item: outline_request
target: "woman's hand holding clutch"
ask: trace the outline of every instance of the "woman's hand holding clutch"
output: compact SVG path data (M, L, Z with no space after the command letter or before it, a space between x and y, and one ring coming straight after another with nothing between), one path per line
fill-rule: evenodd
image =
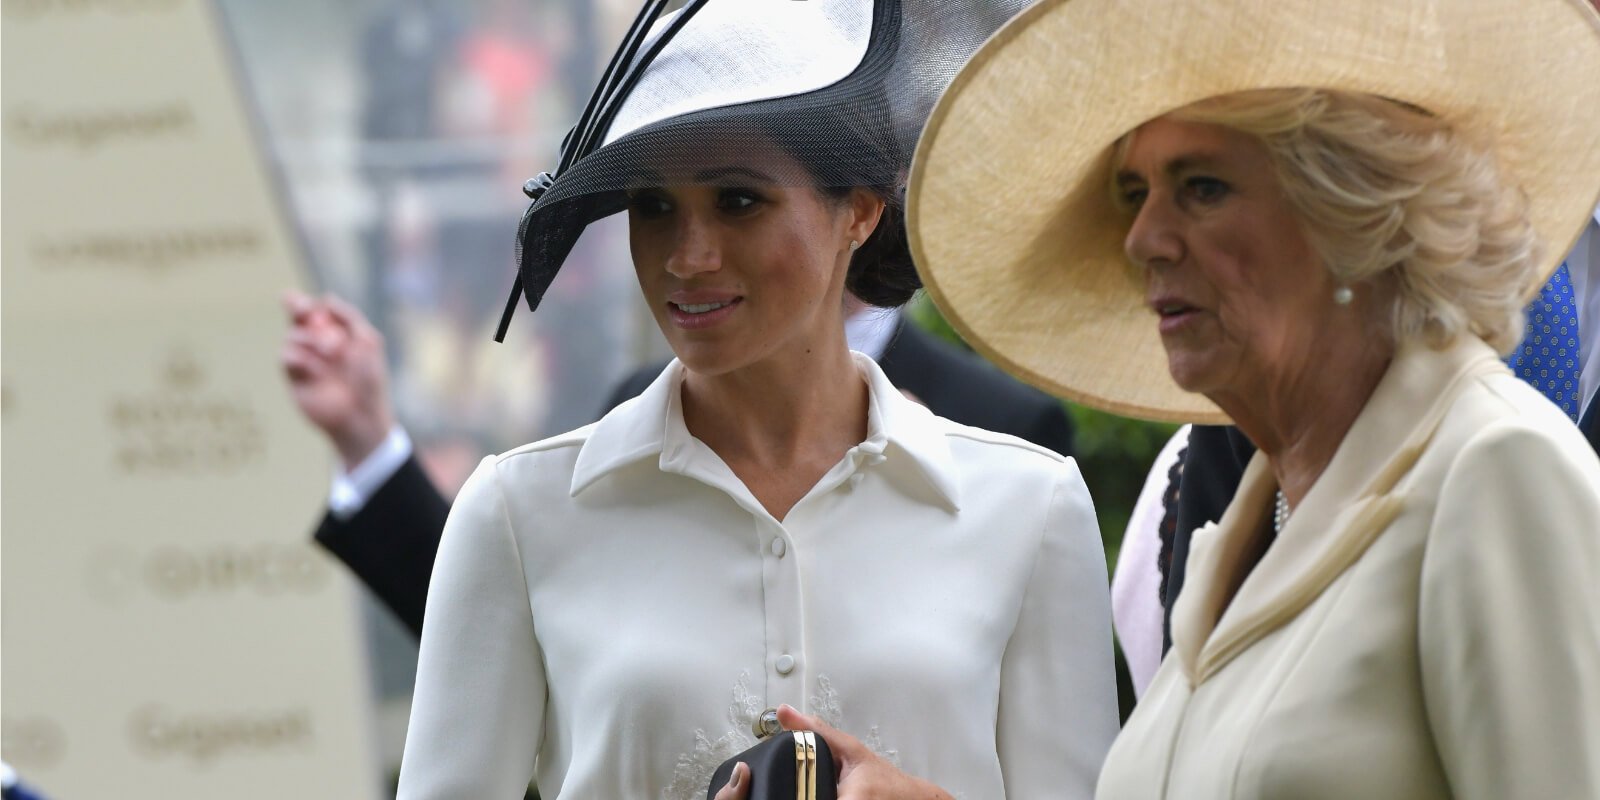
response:
M806 715L787 705L778 708L779 722L785 730L810 730L822 737L831 751L836 762L838 774L838 800L952 800L950 795L927 781L906 774L870 750L857 739L830 726L817 717ZM750 784L748 766L742 763L735 767L732 779L716 793L714 800L745 800Z

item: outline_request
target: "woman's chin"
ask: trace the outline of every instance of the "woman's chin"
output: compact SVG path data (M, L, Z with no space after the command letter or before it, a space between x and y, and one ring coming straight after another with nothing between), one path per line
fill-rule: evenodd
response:
M673 352L686 369L697 374L711 376L721 375L736 370L750 361L746 353L741 352L744 348L733 347L702 342L685 343L681 342L671 342Z
M1206 394L1215 387L1217 370L1207 360L1190 353L1177 353L1169 352L1169 374L1180 389L1191 393Z

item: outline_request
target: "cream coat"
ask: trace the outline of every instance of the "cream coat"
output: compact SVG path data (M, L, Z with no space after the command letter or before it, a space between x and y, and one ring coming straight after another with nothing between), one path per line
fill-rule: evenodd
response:
M749 727L762 710L785 702L830 720L907 769L971 800L1087 798L1117 725L1105 563L1090 498L1074 462L1020 440L954 424L903 398L871 360L857 354L856 363L871 391L867 440L847 454L782 520L773 519L713 452L687 432L678 403L682 367L674 364L644 394L586 428L485 460L459 495L445 530L429 592L415 695L398 793L405 800L518 799L534 774L545 798L703 799L714 766L756 742Z
M1512 375L1488 347L1473 337L1441 352L1410 345L1399 353L1330 464L1224 611L1225 586L1237 574L1251 538L1269 523L1276 486L1264 456L1257 454L1222 522L1196 531L1186 585L1173 615L1173 647L1108 758L1097 793L1103 799L1192 798L1563 800L1600 797L1600 464L1566 416Z

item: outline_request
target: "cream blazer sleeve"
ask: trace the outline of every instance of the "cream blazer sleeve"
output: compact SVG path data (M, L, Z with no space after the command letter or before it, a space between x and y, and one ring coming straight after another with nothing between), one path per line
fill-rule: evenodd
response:
M535 757L541 746L547 685L534 628L521 556L509 522L495 457L482 461L455 500L441 540L428 595L412 709L399 782L398 800L491 800L523 797L534 773Z
M997 743L1007 799L1028 800L1035 798L1091 798L1102 763L1119 726L1110 617L1110 599L1102 545L1092 502L1075 462L1068 459L1057 482L1037 555L1024 595L1018 621L1003 656L997 726Z
M1463 800L1511 798L1600 798L1600 584L1600 504L1593 481L1593 454L1511 418L1478 432L1459 454L1442 483L1421 576L1419 643L1424 706L1452 793Z

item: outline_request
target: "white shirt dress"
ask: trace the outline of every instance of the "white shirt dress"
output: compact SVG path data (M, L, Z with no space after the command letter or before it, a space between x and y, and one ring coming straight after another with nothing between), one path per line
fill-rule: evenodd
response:
M764 710L785 703L827 719L903 768L969 800L1087 798L1118 724L1106 566L1090 497L1074 461L1015 438L957 425L902 397L871 360L858 354L854 361L870 389L869 436L823 476L781 521L773 518L713 452L687 432L679 404L683 368L675 362L645 393L585 428L484 460L455 501L433 572L398 797L406 800L519 798L532 778L545 798L703 798L715 765L756 743L750 725Z

